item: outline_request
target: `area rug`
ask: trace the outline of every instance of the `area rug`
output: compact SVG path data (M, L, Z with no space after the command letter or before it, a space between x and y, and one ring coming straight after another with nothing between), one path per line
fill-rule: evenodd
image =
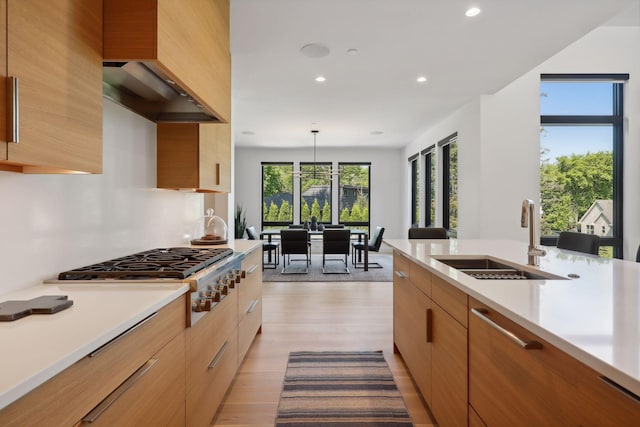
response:
M390 370L381 351L369 351L365 352L291 352L289 358L275 424L276 427L334 427L338 426L361 427L409 427L413 425L401 395L397 388Z
M377 262L383 268L371 268L365 272L363 268L355 268L351 263L351 259L348 260L350 273L344 272L345 263L332 256L332 260L325 263L325 271L332 273L326 275L322 270L322 255L312 255L312 260L307 273L304 273L305 267L305 261L296 260L287 265L287 270L295 274L281 274L284 259L280 256L280 263L276 269L269 269L265 268L263 272L263 282L297 282L301 281L324 282L331 282L335 281L344 282L354 281L369 282L391 282L393 279L393 262L391 254L376 254L370 256L370 262ZM299 256L292 256L292 259L299 259Z

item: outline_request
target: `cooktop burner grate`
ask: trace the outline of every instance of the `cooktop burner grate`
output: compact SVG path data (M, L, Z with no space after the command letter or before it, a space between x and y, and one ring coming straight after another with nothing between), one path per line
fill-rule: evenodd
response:
M159 248L145 251L99 263L63 272L58 275L58 280L84 280L107 279L136 280L164 278L185 279L194 273L233 254L233 250L228 248L197 248L176 247L174 248Z

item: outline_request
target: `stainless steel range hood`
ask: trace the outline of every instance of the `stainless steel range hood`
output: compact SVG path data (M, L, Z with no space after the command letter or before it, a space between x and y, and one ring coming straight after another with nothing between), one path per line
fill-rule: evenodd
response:
M212 122L217 123L221 121L212 113L208 111L190 94L169 78L156 66L150 62L103 62L103 96L133 111L154 122Z

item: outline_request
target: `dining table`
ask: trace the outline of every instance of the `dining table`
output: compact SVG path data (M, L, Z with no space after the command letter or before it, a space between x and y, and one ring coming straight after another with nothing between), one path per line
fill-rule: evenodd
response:
M273 236L279 236L282 229L265 229L260 232L260 236L262 240L266 235L268 243L272 241ZM366 230L358 229L349 229L352 235L358 235L358 243L368 242L368 233ZM363 263L364 271L368 271L368 244L364 244L364 254L362 260L362 253L358 251L358 257L357 262ZM307 230L310 235L312 236L316 235L321 236L323 235L323 230ZM271 262L271 252L268 252L268 262Z

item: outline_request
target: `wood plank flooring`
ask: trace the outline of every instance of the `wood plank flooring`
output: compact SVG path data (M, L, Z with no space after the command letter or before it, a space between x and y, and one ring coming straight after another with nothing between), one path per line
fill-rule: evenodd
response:
M434 426L432 418L408 374L400 356L393 354L392 282L292 282L284 283L272 282L263 284L263 322L262 333L257 336L223 402L210 426L273 426L289 353L293 351L354 350L382 350L416 427Z

